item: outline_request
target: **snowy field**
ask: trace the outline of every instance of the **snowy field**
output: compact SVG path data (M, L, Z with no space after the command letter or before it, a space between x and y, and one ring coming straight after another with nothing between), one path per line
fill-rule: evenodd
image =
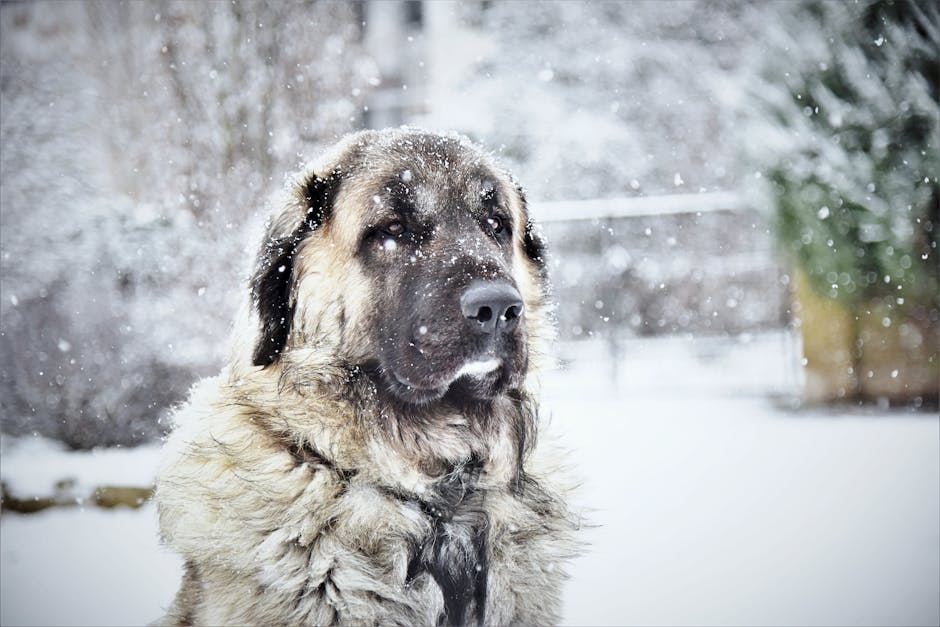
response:
M582 502L591 508L590 551L575 563L567 592L565 622L571 624L848 625L852 624L937 625L940 619L940 420L936 415L883 409L789 410L785 401L794 389L793 346L785 334L770 334L727 340L656 339L623 344L614 370L606 347L587 343L559 346L564 368L546 378L545 402L550 428L584 479ZM10 514L0 518L0 622L5 625L134 625L152 621L173 596L180 572L180 560L157 545L155 510L151 504L138 510L58 509L27 516ZM5 441L0 472L15 491L43 490L66 475L77 477L79 487L112 483L139 484L151 477L156 461L155 448L70 455L42 442Z

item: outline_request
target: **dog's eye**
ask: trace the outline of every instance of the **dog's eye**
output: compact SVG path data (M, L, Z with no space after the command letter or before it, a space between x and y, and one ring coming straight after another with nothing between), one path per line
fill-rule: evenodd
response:
M396 236L400 235L404 233L405 229L404 225L399 221L394 221L389 223L382 229L385 234L392 236Z
M502 232L504 228L502 219L498 216L492 216L487 219L487 223L493 233L498 234Z

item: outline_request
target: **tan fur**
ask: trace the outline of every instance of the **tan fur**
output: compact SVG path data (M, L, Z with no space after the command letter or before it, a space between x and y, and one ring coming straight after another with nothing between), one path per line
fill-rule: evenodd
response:
M442 527L457 540L469 527L460 525L461 509L443 523L426 503L473 458L483 461L470 501L459 506L485 512L486 566L485 624L549 624L559 621L564 565L579 549L574 533L580 522L568 511L564 474L533 441L538 416L533 400L539 363L532 363L518 398L497 398L487 419L442 411L419 426L401 416L401 410L383 404L370 383L350 368L372 350L365 332L371 305L367 273L354 253L362 206L369 201L368 173L353 173L335 200L333 218L305 239L296 255L293 296L296 306L288 347L277 361L264 368L251 365L251 350L258 328L247 305L238 316L230 365L218 376L198 383L187 405L178 411L158 479L157 496L163 538L186 559L186 571L178 596L163 621L167 624L370 624L435 625L445 619L442 589L428 571L408 577L409 560ZM407 130L352 136L324 161L302 172L289 188L273 227L291 233L303 215L302 183L314 173L322 177L345 166L364 142L410 137ZM517 237L512 273L525 302L531 361L545 353L550 333L544 288ZM525 207L515 198L512 209L517 226L525 220ZM380 153L368 163L377 177L384 166ZM500 173L502 185L515 185ZM530 436L520 441L519 428Z

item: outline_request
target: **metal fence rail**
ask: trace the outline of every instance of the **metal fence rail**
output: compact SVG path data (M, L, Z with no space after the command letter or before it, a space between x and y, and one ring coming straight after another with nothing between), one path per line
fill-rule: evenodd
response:
M626 218L649 216L660 216L691 213L701 213L719 211L748 211L754 209L745 203L738 193L730 191L709 192L580 200L552 201L533 201L529 203L533 217L540 222L552 222L582 220Z

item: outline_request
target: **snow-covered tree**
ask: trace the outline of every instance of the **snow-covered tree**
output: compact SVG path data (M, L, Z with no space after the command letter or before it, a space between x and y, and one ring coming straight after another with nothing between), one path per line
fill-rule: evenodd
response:
M755 10L742 2L508 2L461 5L456 19L473 35L453 43L459 32L442 37L441 46L459 46L454 55L471 55L463 64L449 62L441 71L451 88L429 98L430 113L423 122L460 129L496 148L541 199L573 199L731 188L736 180L734 156L722 143L730 141L734 118L724 104L726 90L737 88L731 79L749 43L757 36L750 25L756 21Z
M246 234L264 213L266 200L288 172L357 123L372 67L359 42L361 25L355 6L343 3L115 3L18 4L0 6L0 89L2 125L0 212L0 351L0 401L5 432L41 432L79 447L140 441L160 432L159 413L184 394L193 377L218 369L241 278L252 255Z

